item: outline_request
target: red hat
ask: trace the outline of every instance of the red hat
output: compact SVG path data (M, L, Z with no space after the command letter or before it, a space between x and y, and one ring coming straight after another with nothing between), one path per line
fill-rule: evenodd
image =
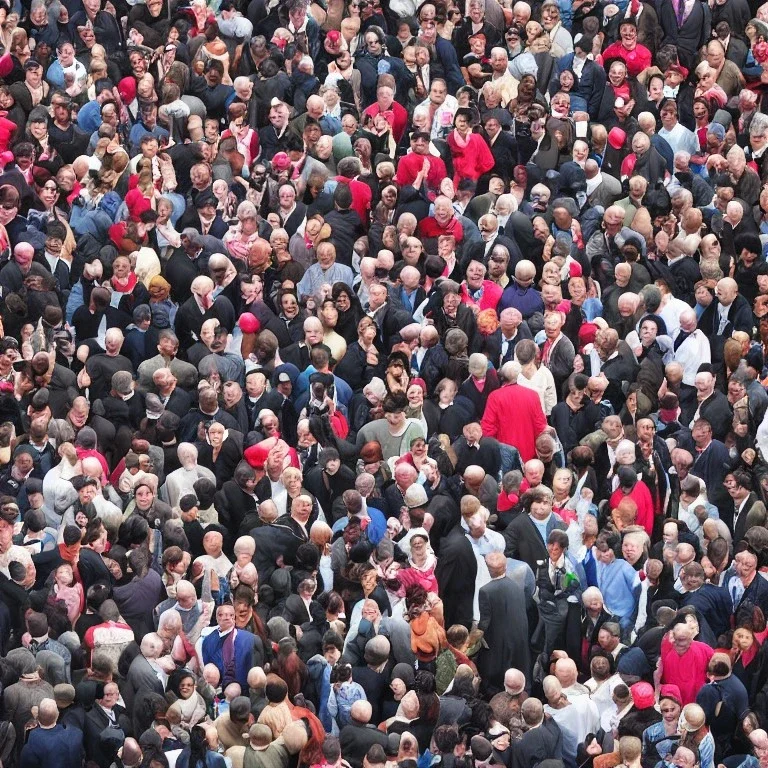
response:
M638 682L631 686L630 690L635 708L640 710L649 708L655 706L655 695L653 686L646 682Z
M596 334L598 327L593 323L585 323L579 328L578 335L579 348L582 348L588 344L594 343Z
M416 385L420 386L425 396L428 395L426 382L421 378L412 378L408 386Z
M118 90L120 97L125 105L128 105L132 103L136 97L136 80L132 77L127 77L118 82Z
M678 63L673 62L668 65L665 71L665 74L671 72L676 72L681 75L683 79L687 78L689 73L688 69Z
M267 459L270 449L274 444L273 440L268 446L264 444L267 441L263 441L247 448L244 453L244 458L253 468L262 470Z
M242 332L250 334L259 332L260 327L260 323L257 317L250 313L243 313L238 320L238 324Z
M341 36L339 30L329 30L326 35L326 39L330 41L334 45L339 42Z
M580 263L574 260L569 263L569 277L580 277L584 274Z
M676 702L680 706L682 706L682 698L680 690L678 686L674 684L666 684L660 686L659 702L662 699L670 699Z
M289 156L284 152L279 152L275 154L272 160L272 164L273 168L279 171L287 170L291 166L291 162Z
M610 130L607 138L608 144L613 148L617 150L621 149L624 145L627 135L625 131L619 127L615 127Z

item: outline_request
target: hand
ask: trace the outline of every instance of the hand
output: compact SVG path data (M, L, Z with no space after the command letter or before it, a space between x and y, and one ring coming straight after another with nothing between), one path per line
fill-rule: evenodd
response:
M92 381L85 367L78 373L77 380L78 386L82 389L84 389L91 386Z
M422 165L422 172L425 176L429 173L431 166L429 159L425 157L425 158Z
M379 360L378 356L378 352L374 346L366 352L366 364L370 366L374 367L378 364Z

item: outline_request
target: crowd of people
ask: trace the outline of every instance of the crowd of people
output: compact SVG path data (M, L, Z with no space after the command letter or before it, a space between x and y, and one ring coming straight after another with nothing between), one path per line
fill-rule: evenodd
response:
M768 6L753 0L98 0L0 0L0 768L768 768Z

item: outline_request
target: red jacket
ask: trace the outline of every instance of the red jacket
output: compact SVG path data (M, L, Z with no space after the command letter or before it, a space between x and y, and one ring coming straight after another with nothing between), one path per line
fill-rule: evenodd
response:
M428 217L420 222L418 228L418 234L423 237L428 238L437 238L443 235L453 235L458 243L463 240L463 226L456 216L453 216L445 227L441 227L433 217Z
M639 480L628 495L636 504L638 509L636 521L636 524L642 526L649 536L652 536L654 521L654 512L653 501L649 490L647 486L644 482ZM619 503L625 496L620 488L617 488L609 498L609 503L610 509L615 509Z
M476 301L469 295L466 280L461 283L461 302L471 307L478 306L481 311L487 309L496 309L503 292L503 289L497 284L489 280L483 280L483 293L479 301Z
M636 77L645 69L651 66L652 62L652 56L649 50L644 46L638 43L633 51L629 51L622 45L621 41L617 41L604 50L602 54L603 61L607 62L614 58L621 58L626 64L629 77Z
M453 158L454 173L454 184L457 188L461 179L466 178L476 181L484 174L490 171L495 166L495 160L487 144L479 134L469 134L467 147L460 147L456 142L453 131L446 137Z
M441 158L433 155L419 155L410 151L398 161L397 170L395 180L399 186L412 185L422 167L425 158L429 160L430 168L426 178L427 187L429 192L429 197L432 201L439 190L440 184L447 174L444 162Z
M381 113L384 114L391 128L393 137L398 144L402 139L408 124L408 115L407 111L402 105L397 102L393 102L391 107L387 110L382 111L376 102L365 109L363 115L368 115L374 117Z
M515 384L508 384L491 393L488 398L481 424L483 435L494 438L500 442L517 448L522 462L535 458L535 440L548 426L537 391Z

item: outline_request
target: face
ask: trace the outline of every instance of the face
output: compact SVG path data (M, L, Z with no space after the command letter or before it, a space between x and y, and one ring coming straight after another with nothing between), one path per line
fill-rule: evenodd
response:
M221 631L227 631L231 629L235 626L235 612L234 607L227 605L223 605L218 608L217 615L216 613L218 626Z
M619 62L615 62L610 66L608 78L612 86L617 87L623 84L626 77L626 66Z
M664 722L668 724L677 723L679 720L681 709L680 705L671 699L662 699L660 703L660 709Z

